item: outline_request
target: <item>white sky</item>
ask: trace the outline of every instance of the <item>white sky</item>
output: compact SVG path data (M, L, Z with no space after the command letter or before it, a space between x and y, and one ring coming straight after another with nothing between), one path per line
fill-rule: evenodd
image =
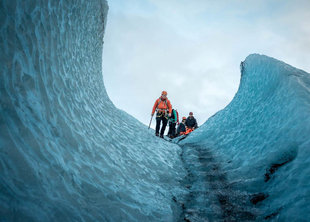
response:
M310 0L304 0L207 0L110 0L107 24L105 32L103 58L103 75L106 88L110 98L117 107L132 115L145 124L149 124L151 110L155 101L160 95L162 90L166 90L173 107L178 110L180 117L187 116L190 111L194 113L199 125L203 124L210 116L222 109L231 101L238 89L240 78L239 64L250 54L255 53L266 54L310 73ZM154 119L152 127L156 126Z

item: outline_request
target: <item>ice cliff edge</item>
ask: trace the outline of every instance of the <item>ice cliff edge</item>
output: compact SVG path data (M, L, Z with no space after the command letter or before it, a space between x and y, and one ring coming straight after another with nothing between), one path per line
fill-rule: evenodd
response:
M239 89L231 103L212 117L186 140L182 144L193 144L204 147L214 153L219 159L230 182L240 189L246 190L251 193L263 193L268 197L257 205L262 212L263 218L267 219L272 216L283 221L299 221L309 217L308 213L310 210L308 202L310 196L307 190L310 185L310 93L310 74L270 57L253 53L247 57L245 61L241 63L241 79Z
M102 59L103 37L108 7L106 1L99 0L85 1L62 0L58 1L0 1L0 43L1 47L0 60L1 69L0 84L0 220L9 221L159 221L176 220L178 207L173 199L182 189L179 182L183 176L182 164L178 156L179 148L155 138L151 130L147 132L147 127L132 117L116 108L109 99L104 86L102 74Z

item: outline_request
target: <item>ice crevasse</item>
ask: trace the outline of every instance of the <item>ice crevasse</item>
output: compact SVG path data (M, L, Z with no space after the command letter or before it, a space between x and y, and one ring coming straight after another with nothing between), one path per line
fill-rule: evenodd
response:
M283 219L289 221L309 219L309 160L309 92L310 84L309 74L270 57L254 54L249 56L241 65L242 76L239 90L230 104L212 117L197 130L179 144L172 144L154 137L154 132L125 112L116 108L110 100L105 89L102 74L102 45L108 7L106 1L99 0L89 1L0 1L0 45L4 46L0 55L1 72L0 80L0 217L5 221L176 221L188 218L195 222L194 208L207 209L198 216L212 219L213 212L219 212L215 219L223 219L228 208L223 207L219 210L215 207L205 206L207 202L196 197L196 202L187 198L199 188L193 180L189 191L186 180L189 170L199 178L203 178L195 168L197 156L194 149L210 153L231 189L241 190L247 194L261 194L265 200L258 201L250 219ZM204 179L197 181L208 188Z

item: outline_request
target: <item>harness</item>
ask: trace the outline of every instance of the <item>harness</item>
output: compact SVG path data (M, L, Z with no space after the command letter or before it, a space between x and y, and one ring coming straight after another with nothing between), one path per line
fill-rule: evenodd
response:
M168 107L167 100L162 100L160 97L160 100L157 105L156 109L157 115L155 116L160 117L165 116L167 119L167 113ZM166 109L159 109L158 107L161 102L164 102L166 106Z

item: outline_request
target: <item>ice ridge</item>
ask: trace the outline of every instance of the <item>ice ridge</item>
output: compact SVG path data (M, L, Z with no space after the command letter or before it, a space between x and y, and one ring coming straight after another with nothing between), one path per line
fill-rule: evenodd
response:
M309 174L310 170L309 164L310 144L310 74L293 67L283 62L267 56L256 54L251 54L241 64L241 77L239 89L231 103L224 109L217 113L185 140L180 143L184 146L188 145L202 147L212 153L221 164L222 169L230 183L230 187L238 191L244 191L251 195L261 194L262 199L255 204L257 208L256 219L274 219L282 221L301 221L310 217L308 213L310 209L307 203L310 196L307 190L310 184Z

